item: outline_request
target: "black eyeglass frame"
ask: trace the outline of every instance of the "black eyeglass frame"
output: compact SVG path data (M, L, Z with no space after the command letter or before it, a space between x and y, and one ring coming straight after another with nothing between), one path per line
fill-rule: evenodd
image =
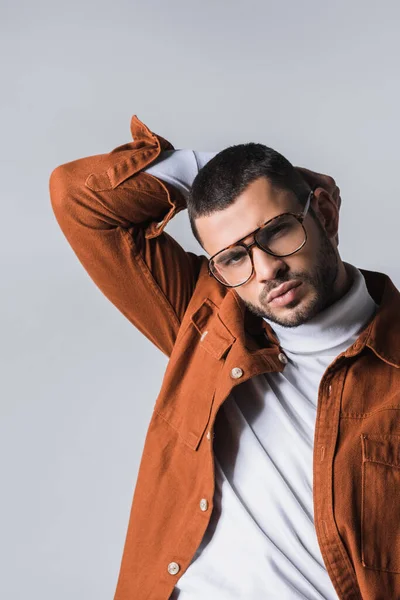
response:
M307 233L303 223L308 211L313 195L313 191L312 189L308 196L304 209L300 213L286 212L276 216L266 222L256 229L237 241L219 251L208 259L208 272L209 276L213 276L217 281L226 287L232 288L244 285L253 276L254 270L254 266L252 253L249 250L255 245L268 254L279 257L284 257L292 255L299 251L304 246L307 241ZM302 244L297 249L290 253L282 255L279 255L271 251L267 250L258 242L256 237L258 232L275 220L286 215L290 215L295 217L301 224L304 232L305 238ZM212 271L210 265L212 260L221 253L235 246L240 246L244 247L250 257L252 268L251 274L249 276L245 281L239 284L233 285L226 284L220 281L216 275ZM242 241L251 235L255 236L254 239L250 244L246 244Z

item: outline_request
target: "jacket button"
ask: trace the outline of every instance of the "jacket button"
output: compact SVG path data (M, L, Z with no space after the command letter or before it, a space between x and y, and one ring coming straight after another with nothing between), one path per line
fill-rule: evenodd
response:
M209 430L206 435L207 439L210 440L211 438L211 433Z
M174 575L178 573L180 569L180 566L175 562L171 562L168 566L168 572L172 575Z
M279 353L278 358L283 364L287 364L288 363L288 359L284 353Z
M231 377L235 379L242 377L243 373L243 371L242 369L238 367L234 367L231 371Z
M200 508L202 511L206 511L208 508L208 502L207 500L203 498L200 502Z

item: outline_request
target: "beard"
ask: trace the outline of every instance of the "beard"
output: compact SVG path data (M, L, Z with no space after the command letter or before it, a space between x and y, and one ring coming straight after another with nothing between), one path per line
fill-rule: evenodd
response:
M320 240L315 263L311 271L303 272L292 272L285 277L276 281L276 287L282 283L297 279L307 284L316 293L310 298L306 297L295 299L286 305L284 309L291 309L283 316L278 315L269 306L266 299L268 294L271 290L264 289L260 296L260 307L248 301L243 300L249 311L259 316L284 327L296 327L307 322L320 312L337 300L334 287L339 268L339 258L320 222L316 220L320 234Z

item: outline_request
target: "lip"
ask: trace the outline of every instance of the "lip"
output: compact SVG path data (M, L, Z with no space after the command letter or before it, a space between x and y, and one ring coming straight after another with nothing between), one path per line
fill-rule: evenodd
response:
M274 299L286 293L287 292L291 289L297 287L302 284L301 283L301 282L292 281L290 282L286 282L282 284L278 287L271 291L267 298L267 302L269 303L270 302Z

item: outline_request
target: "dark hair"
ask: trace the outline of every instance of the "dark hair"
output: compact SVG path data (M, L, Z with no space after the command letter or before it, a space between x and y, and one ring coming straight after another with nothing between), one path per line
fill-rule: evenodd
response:
M187 205L190 224L193 234L199 243L202 244L195 222L196 217L208 216L217 211L227 208L245 189L249 184L261 177L266 177L276 189L291 190L297 197L301 205L305 205L310 189L309 185L291 163L280 153L260 143L247 143L228 147L217 154L199 171L193 182ZM315 218L314 212L310 206L310 210Z

